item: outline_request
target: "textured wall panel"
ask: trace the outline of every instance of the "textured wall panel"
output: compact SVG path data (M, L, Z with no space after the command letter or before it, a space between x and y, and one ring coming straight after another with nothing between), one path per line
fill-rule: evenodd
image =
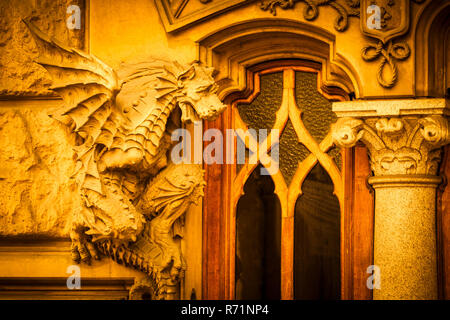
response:
M85 24L85 0L0 0L0 95L49 95L50 78L43 68L34 63L33 60L37 55L36 47L31 35L21 19L30 18L33 23L46 34L55 38L64 44L80 49L84 49L86 29ZM66 12L69 5L78 5L81 10L81 29L68 30L66 21L69 16Z

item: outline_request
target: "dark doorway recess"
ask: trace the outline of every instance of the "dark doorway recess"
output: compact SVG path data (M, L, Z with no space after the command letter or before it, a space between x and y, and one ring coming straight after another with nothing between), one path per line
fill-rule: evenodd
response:
M340 299L340 209L338 200L333 193L334 186L331 179L323 168L318 163L311 171L303 183L302 190L303 194L297 199L295 210L294 247L294 297L299 300L306 299L325 299L329 300Z
M277 197L274 193L274 185L270 176L261 175L261 166L257 166L245 184L244 189L245 194L240 199L237 206L236 221L236 264L235 268L236 276L236 299L258 299L279 300L281 291L280 282L281 265L280 261L281 235L281 208Z

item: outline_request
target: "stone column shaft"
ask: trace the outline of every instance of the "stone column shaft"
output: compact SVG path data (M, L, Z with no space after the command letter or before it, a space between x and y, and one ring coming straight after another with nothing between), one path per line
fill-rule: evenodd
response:
M406 299L437 299L436 242L435 213L436 186L442 180L438 177L417 175L419 176L396 176L374 177L368 180L375 190L374 260L374 265L380 266L381 272L381 290L374 290L374 299L387 299L391 300Z

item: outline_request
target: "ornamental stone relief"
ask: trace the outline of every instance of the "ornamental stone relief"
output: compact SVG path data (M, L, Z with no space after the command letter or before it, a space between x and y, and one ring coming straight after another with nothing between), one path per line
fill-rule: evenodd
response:
M336 144L343 147L352 147L360 140L364 142L369 149L372 169L377 176L382 175L412 174L433 175L437 174L441 151L440 147L447 144L450 140L450 134L448 128L448 119L438 115L421 118L413 117L368 119L364 120L351 118L340 118L334 126L333 140Z
M175 242L174 237L180 235L183 215L192 203L197 203L203 195L203 171L199 165L175 165L166 157L172 146L170 133L184 123L200 119L214 119L226 108L215 94L216 86L212 76L213 70L197 64L183 65L173 61L150 60L134 65L126 65L115 71L98 59L77 49L64 46L38 29L29 21L25 21L35 40L39 50L38 63L46 69L52 78L52 90L64 99L63 107L50 115L65 126L72 136L76 162L74 177L82 205L72 216L69 225L72 242L72 258L77 262L91 263L91 259L99 259L101 253L124 265L144 272L149 276L139 283L139 291L146 282L153 298L170 299L176 292L176 287L186 267L179 245Z
M405 0L327 0L322 1L308 0L262 0L260 3L260 8L276 16L278 7L284 10L295 8L296 3L301 2L305 3L303 10L303 17L309 21L314 21L319 15L321 6L328 6L336 10L336 16L334 24L336 31L343 32L348 28L350 17L359 17L361 33L377 42L363 46L361 53L362 59L366 61L380 61L377 73L377 80L380 85L385 88L392 88L396 83L398 79L398 68L396 62L409 58L411 50L408 44L404 41L394 41L394 39L404 35L409 31L410 23L410 11L411 1ZM414 2L420 4L425 0L411 0Z

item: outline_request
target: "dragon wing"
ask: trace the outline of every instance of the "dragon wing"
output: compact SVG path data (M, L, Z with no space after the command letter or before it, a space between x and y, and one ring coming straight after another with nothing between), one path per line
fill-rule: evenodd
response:
M80 51L74 48L70 48L49 37L28 21L24 20L35 40L39 51L39 56L36 62L45 68L51 76L53 81L51 89L60 95L64 101L63 107L50 115L68 126L79 138L80 144L74 147L78 158L77 167L78 179L81 187L93 190L103 194L103 190L96 161L96 153L100 152L104 147L109 148L112 144L121 122L122 114L115 108L114 99L120 88L117 77L114 70L95 57Z

